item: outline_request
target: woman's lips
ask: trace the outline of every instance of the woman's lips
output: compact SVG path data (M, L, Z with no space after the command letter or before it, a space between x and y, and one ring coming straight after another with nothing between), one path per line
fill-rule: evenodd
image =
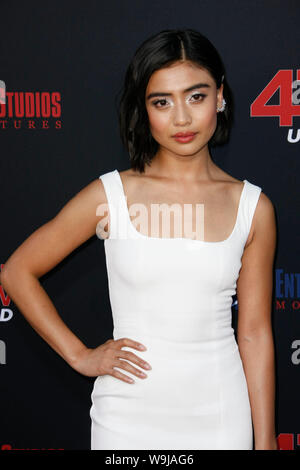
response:
M173 136L173 137L176 141L181 142L183 143L192 141L195 138L196 134L195 132L194 134L192 134L184 136L185 135L179 136L181 135L177 136L178 135Z

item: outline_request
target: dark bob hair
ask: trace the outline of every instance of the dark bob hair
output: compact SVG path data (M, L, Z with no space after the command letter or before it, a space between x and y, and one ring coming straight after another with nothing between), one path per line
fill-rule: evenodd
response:
M136 51L127 69L123 86L121 90L121 96L118 106L118 112L121 141L129 153L131 168L144 172L145 163L149 164L160 146L151 135L147 110L145 104L145 93L151 75L159 69L167 67L175 62L184 60L196 63L208 71L215 81L218 90L223 82L223 96L226 101L225 111L217 113L217 124L215 132L208 143L209 147L221 145L227 142L233 121L233 95L227 82L225 74L225 68L218 52L211 42L199 32L191 29L177 29L173 30L163 30L144 41Z

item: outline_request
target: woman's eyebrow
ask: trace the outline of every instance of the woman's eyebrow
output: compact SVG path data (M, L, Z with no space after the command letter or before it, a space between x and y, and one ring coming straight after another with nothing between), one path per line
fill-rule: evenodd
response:
M195 89L201 88L203 87L210 88L210 85L207 83L198 83L188 88L183 90L184 93L191 91ZM172 94L173 93L159 92L154 92L152 93L151 93L147 96L146 100L148 100L154 97L163 96L171 96Z

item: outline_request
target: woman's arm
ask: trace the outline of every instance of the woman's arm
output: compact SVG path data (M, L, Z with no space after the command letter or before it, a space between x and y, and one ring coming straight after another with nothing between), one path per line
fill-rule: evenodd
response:
M246 246L242 259L242 265L237 283L238 315L237 340L247 382L254 430L255 450L262 449L268 450L277 449L275 426L275 371L274 348L271 319L273 282L273 267L276 244L276 226L274 209L270 200L265 194L261 193L253 219L253 235L250 243Z
M97 224L108 212L96 215L98 205L106 202L105 191L101 180L94 180L72 198L53 219L41 226L26 239L7 260L1 273L0 282L18 308L38 334L64 359L72 366L77 361L79 354L88 348L72 332L64 323L46 292L41 285L38 279L53 268L75 249L96 233Z

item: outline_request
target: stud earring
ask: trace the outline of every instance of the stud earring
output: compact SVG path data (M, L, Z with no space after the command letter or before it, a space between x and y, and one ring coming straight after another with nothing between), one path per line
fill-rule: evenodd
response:
M220 107L221 108L217 107L217 112L220 112L218 111L223 112L225 110L226 102L224 98L223 98L222 102L222 106Z

